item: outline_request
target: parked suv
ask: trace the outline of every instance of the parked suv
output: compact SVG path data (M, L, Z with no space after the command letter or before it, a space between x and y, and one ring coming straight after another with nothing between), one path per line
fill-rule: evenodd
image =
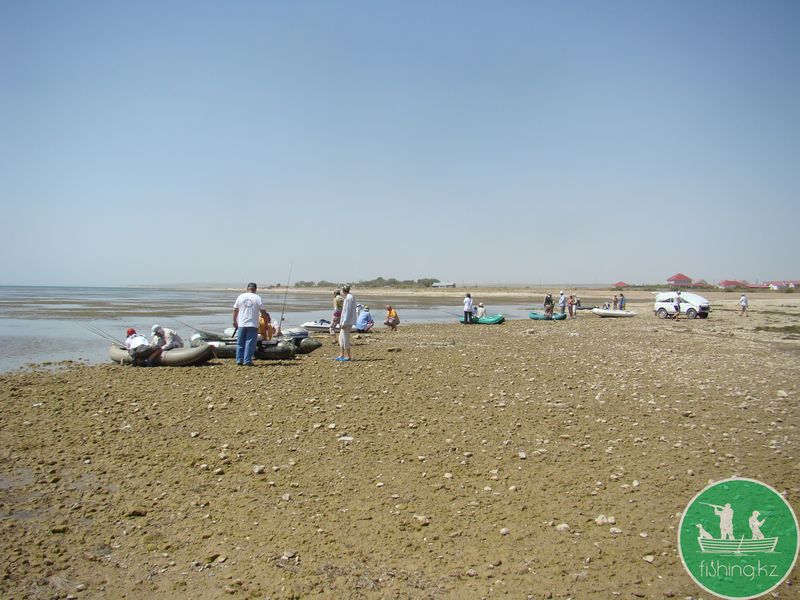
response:
M680 312L688 318L693 319L698 317L703 318L707 318L711 309L709 301L701 296L688 292L680 292ZM675 317L675 291L655 293L654 311L659 318Z

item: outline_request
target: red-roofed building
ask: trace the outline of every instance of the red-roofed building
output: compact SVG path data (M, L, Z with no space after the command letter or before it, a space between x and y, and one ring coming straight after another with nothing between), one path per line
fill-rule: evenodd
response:
M747 283L742 281L734 280L723 280L718 283L718 287L721 289L733 289L741 287L747 287Z
M617 288L624 288L628 287L628 284L625 282L621 281L614 283L612 287Z
M692 287L692 279L686 275L681 273L678 273L667 279L667 283L672 287Z
M703 286L707 286L709 285L707 281L701 278L702 279L694 279L692 282L692 286L697 287Z

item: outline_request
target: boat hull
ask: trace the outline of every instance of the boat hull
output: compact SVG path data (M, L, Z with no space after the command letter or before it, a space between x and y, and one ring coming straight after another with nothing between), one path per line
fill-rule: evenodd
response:
M636 316L637 312L625 310L611 309L593 308L592 313L599 317L604 318L628 318Z
M213 348L207 344L201 345L189 348L178 348L163 352L159 358L158 366L188 366L205 363L214 356ZM131 364L132 360L127 349L116 344L112 344L109 350L109 355L112 361L121 364Z
M703 553L740 555L741 554L764 553L774 552L776 546L779 538L773 537L771 538L742 540L728 540L708 539L698 538L698 542Z
M473 317L472 324L485 324L489 325L494 324L502 324L505 320L504 315L500 314L491 315L482 317ZM464 324L464 319L463 317L459 319L460 323Z
M567 315L564 313L557 312L553 314L551 318L547 317L544 312L536 311L532 311L528 313L529 318L535 320L554 320L556 321L565 320Z

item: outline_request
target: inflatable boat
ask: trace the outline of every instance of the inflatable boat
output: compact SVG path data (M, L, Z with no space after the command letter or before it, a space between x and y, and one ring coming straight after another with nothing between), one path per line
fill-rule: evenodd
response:
M330 333L330 321L324 319L320 319L315 321L310 321L302 324L301 327L307 331L312 332L323 332ZM338 324L335 328L335 331L339 331L339 327Z
M528 313L529 318L535 320L555 320L557 321L561 320L565 320L567 316L565 313L556 312L552 314L552 317L548 317L544 312L536 311L532 311Z
M203 344L195 347L187 348L176 348L162 353L157 362L156 366L189 366L204 363L214 357L214 351L211 345ZM127 349L117 344L112 344L109 349L109 355L112 361L119 364L131 364L132 360Z
M473 317L471 323L474 324L499 324L504 323L505 319L504 315L500 314L496 314L494 315L489 315L482 317ZM460 323L464 324L464 319L462 316L459 320Z
M636 316L637 313L633 311L614 309L593 308L591 312L597 316L605 318L607 317L612 318L623 318Z

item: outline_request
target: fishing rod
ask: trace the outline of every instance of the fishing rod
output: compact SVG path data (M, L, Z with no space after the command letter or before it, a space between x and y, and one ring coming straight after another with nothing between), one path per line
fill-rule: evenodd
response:
M440 309L434 309L436 310L443 313L460 318L463 317L463 313L459 314L460 313L455 313L453 312Z
M100 328L83 321L78 321L86 330L95 335L105 340L113 343L122 345L123 343L116 338L105 332Z
M287 285L282 307L281 316L278 326L280 327L282 324L284 319L284 315L285 307L288 295L293 266L293 258L291 259L289 273L287 281Z

